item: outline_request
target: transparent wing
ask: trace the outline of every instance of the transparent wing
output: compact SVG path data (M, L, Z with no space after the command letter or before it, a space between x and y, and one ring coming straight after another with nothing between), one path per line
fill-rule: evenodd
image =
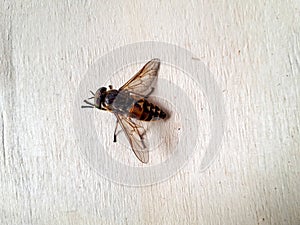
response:
M149 159L149 152L147 147L145 135L146 133L145 129L141 126L135 123L128 117L124 115L115 113L115 115L125 134L127 138L128 139L132 149L137 158L143 163L148 163Z
M118 90L127 90L135 94L141 95L144 96L148 96L154 89L155 82L157 79L158 72L160 65L160 60L158 59L152 59L152 60L145 64L143 68L136 74Z

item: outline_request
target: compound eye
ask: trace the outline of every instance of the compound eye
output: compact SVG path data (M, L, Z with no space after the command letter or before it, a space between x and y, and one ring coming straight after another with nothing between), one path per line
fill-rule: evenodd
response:
M99 108L101 103L101 102L100 98L95 98L95 104L97 108Z
M100 93L106 92L107 88L106 87L102 87L99 89Z

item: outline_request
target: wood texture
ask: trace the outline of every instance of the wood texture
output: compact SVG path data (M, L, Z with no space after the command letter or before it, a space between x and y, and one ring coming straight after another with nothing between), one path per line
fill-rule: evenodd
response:
M299 95L300 80L299 1L238 1L229 3L225 1L121 1L19 1L3 1L1 6L0 81L1 92L0 99L0 180L0 224L296 224L300 224L299 159L300 122ZM190 51L209 67L223 93L226 110L226 129L219 156L208 169L201 173L197 158L193 159L175 175L163 182L145 187L128 187L114 183L98 175L80 154L72 120L75 93L85 72L97 58L116 48L126 44L146 40L161 41L177 45Z

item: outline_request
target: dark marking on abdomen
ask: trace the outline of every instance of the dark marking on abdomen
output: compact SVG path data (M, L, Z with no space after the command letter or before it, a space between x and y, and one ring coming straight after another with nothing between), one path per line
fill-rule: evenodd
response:
M145 121L149 121L155 119L162 119L166 118L166 113L157 106L149 102L145 99L141 99L136 102L130 111L131 114L137 119Z

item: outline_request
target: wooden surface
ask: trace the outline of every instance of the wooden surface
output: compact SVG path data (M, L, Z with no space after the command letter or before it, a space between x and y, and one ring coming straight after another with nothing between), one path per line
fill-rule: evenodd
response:
M1 38L0 49L1 55L0 144L0 224L296 224L300 224L299 160L300 120L299 114L300 58L299 24L300 4L296 1L237 1L230 4L224 1L194 1L187 3L180 1L106 1L20 1L1 2ZM85 73L98 58L117 48L127 44L149 40L174 44L191 52L209 68L223 95L225 108L226 126L219 154L208 169L202 171L196 154L178 173L162 182L143 187L131 187L119 184L104 178L93 169L80 152L73 119L74 98ZM196 108L203 104L195 100ZM114 125L109 124L109 130L113 129ZM193 84L182 83L188 87Z

